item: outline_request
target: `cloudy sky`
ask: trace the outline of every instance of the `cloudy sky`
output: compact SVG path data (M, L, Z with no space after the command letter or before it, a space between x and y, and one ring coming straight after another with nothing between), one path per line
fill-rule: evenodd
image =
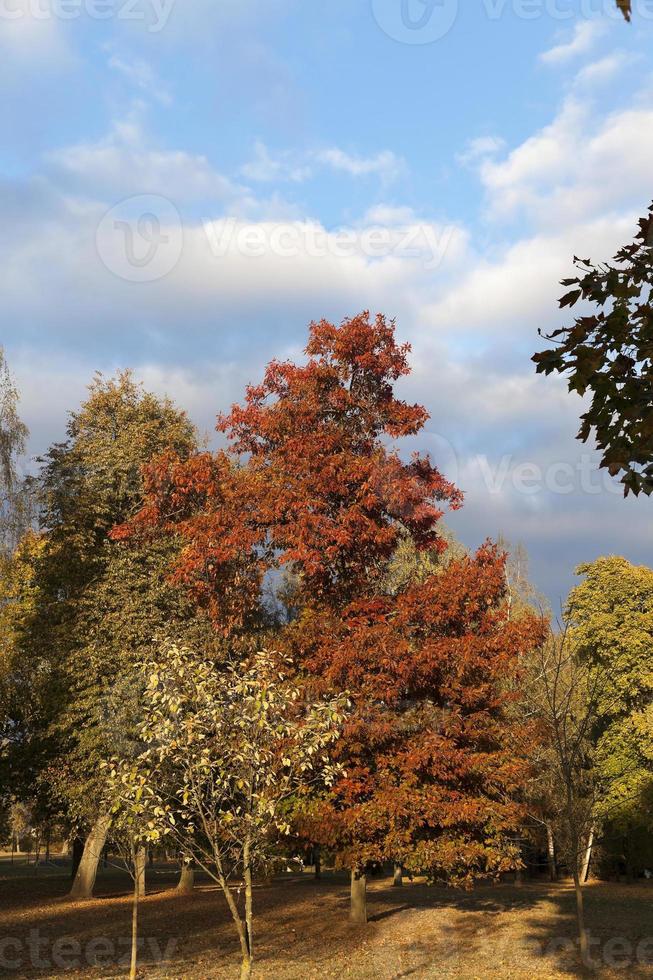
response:
M402 386L405 397L426 403L432 419L416 446L429 451L466 493L466 506L450 523L468 546L500 533L527 546L535 581L557 607L573 581L574 565L608 552L651 563L651 502L627 500L597 472L595 455L575 439L582 403L558 381L536 377L529 359L539 342L536 330L560 324L558 279L571 273L572 254L606 259L629 238L653 195L653 4L636 0L633 25L622 23L609 0L329 0L0 0L0 240L1 340L18 381L35 454L63 434L67 409L77 406L93 373L131 366L150 388L175 396L205 431L271 357L300 357L309 320L323 316L338 321L365 308L396 318L399 338L412 342L414 373Z

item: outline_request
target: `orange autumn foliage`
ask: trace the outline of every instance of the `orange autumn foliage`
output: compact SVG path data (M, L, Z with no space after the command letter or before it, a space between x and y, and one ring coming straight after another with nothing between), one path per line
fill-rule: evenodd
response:
M259 385L248 387L244 404L219 417L217 428L229 438L230 450L182 461L168 455L148 468L146 505L134 521L114 533L119 537L162 526L183 538L185 549L174 573L210 611L218 630L235 640L259 615L265 577L286 565L293 570L295 618L278 628L276 642L295 662L308 687L318 691L348 690L354 707L338 751L346 771L330 795L315 802L303 816L304 832L337 850L342 861L360 867L370 860L393 859L460 883L513 865L515 852L509 836L521 819L514 795L525 775L520 728L506 721L522 654L540 638L541 627L534 617L511 622L505 602L505 556L490 544L391 595L385 587L388 563L406 535L420 552L446 549L437 529L445 508L459 508L463 496L424 455L404 460L388 441L417 434L429 418L425 409L397 398L394 383L408 373L408 346L396 344L393 323L364 313L337 326L324 321L311 325L305 364L272 361Z

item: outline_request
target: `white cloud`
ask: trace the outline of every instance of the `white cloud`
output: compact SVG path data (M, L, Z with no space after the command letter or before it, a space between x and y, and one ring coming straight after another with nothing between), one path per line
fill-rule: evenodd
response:
M602 217L590 221L567 224L556 233L539 232L502 248L497 247L494 257L477 256L464 276L448 288L425 313L425 322L443 333L456 321L467 324L470 334L495 335L498 330L503 337L531 332L534 347L537 341L536 332L538 327L548 328L555 318L557 323L556 301L560 293L559 280L572 272L572 256L579 253L601 257L611 256L620 242L632 232L636 215L635 211L629 215Z
M273 154L263 142L257 141L254 146L254 157L242 166L240 172L245 178L258 182L302 182L314 176L316 168L326 168L356 178L377 175L385 184L394 180L405 170L405 162L393 152L389 150L383 150L374 155L365 157L350 154L337 147L295 153L287 152Z
M464 150L459 154L457 158L460 163L464 165L469 165L476 164L480 161L493 157L505 148L506 144L503 138L495 136L485 136L472 139L467 144Z
M377 225L387 226L416 224L417 219L414 210L410 207L385 204L377 204L366 211L361 223L372 226Z
M483 160L480 169L481 178L487 192L490 211L494 217L529 217L544 227L560 227L619 209L628 211L650 198L651 160L653 156L653 96L649 94L632 107L598 115L592 104L575 93L567 98L553 121L510 152L503 160Z
M144 59L138 58L130 60L115 54L110 54L107 62L109 67L124 77L129 84L162 104L166 106L172 104L172 99L164 84L156 75L151 66Z
M590 51L604 34L607 26L603 21L595 20L581 20L575 26L573 35L569 41L563 42L544 52L540 56L540 60L547 65L559 65L567 62L578 56L585 54Z
M261 141L256 141L254 147L254 157L241 167L240 173L246 178L256 182L301 182L311 176L311 167L304 163L293 163L288 153L275 157L270 152L265 144Z
M336 171L342 172L354 177L362 177L376 174L386 181L395 180L403 171L406 164L395 154L389 150L382 151L373 156L365 157L352 155L335 146L314 153L316 161Z
M48 164L61 176L74 181L77 190L83 189L102 200L137 194L157 194L166 197L178 206L188 202L229 202L245 209L253 203L246 190L216 170L205 156L184 151L163 149L150 144L140 121L140 107L137 102L134 109L126 118L116 121L107 135L96 142L79 144L52 151L47 155Z
M628 64L632 63L632 58L628 58L623 52L616 52L585 66L579 71L575 79L575 84L581 86L591 86L600 85L612 80Z
M0 71L11 67L23 70L29 65L48 70L70 68L76 61L49 0L44 0L38 7L30 0L14 0L3 12L0 18L0 57L4 63Z
M468 500L458 527L470 544L500 530L538 548L542 584L564 593L570 577L560 581L560 565L626 544L635 558L651 547L653 534L634 519L636 505L604 490L586 492L576 480L570 495L554 493L546 485L534 496L519 490L519 466L530 462L549 474L562 465L575 474L587 451L575 439L581 404L560 379L536 377L529 358L538 345L537 326L547 330L560 324L558 279L569 273L574 252L605 259L633 235L637 213L650 198L650 161L653 150L653 99L640 93L622 109L605 114L580 87L567 97L549 124L506 153L498 137L484 137L468 146L488 199L487 225L479 224L482 240L460 225L426 221L401 202L379 203L342 228L328 228L310 213L288 214L285 201L259 202L200 156L151 145L138 113L117 124L103 140L62 150L49 158L49 179L6 188L0 225L0 281L5 319L21 330L24 352L9 349L25 393L26 414L37 430L57 439L64 405L74 404L94 367L113 369L117 349L124 364L135 364L152 388L169 391L208 429L214 413L239 397L245 381L256 380L266 359L300 351L309 319L324 316L336 320L368 307L397 317L399 336L412 341L414 374L402 383L402 394L427 405L433 416L418 445L452 461ZM186 221L181 261L166 277L151 283L126 282L101 263L93 243L107 194L158 191L212 214L207 230L197 217ZM259 180L281 181L285 167L341 165L353 177L382 171L340 151L328 161L305 155L275 155L261 145L256 152ZM389 231L384 253L372 254L369 233L379 228ZM237 238L240 230L263 243L258 255L250 254ZM77 351L68 365L50 359L49 347ZM488 490L487 473L500 477L506 455L505 479L496 493ZM636 530L616 533L628 513ZM519 230L501 223L504 216L520 218ZM426 260L434 249L441 252L435 269ZM400 247L406 233L416 236L408 249Z

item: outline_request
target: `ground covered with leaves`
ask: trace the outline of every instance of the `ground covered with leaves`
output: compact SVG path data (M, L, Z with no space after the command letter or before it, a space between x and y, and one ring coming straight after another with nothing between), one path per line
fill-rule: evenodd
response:
M466 893L409 882L397 889L386 879L372 881L369 891L370 924L364 929L348 925L348 888L345 876L327 873L319 883L309 875L288 875L256 888L257 921L255 978L389 978L411 977L502 978L581 976L574 941L574 895L568 885L542 883L484 885ZM131 913L128 877L110 869L99 875L96 900L77 904L66 899L68 880L66 869L10 867L5 862L0 870L0 974L17 977L60 977L107 978L127 975ZM239 958L236 937L221 893L207 881L200 880L193 895L184 897L174 894L175 877L169 868L148 868L148 895L140 905L141 964L139 975L144 978L237 978ZM596 977L653 977L653 886L643 882L635 885L595 883L585 889Z

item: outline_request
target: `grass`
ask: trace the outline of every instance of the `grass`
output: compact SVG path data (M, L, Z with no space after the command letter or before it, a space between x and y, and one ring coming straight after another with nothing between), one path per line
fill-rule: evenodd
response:
M345 875L328 874L318 883L309 875L289 875L256 887L256 978L283 980L314 978L484 978L574 977L583 975L576 952L573 890L568 885L529 882L518 888L511 884L483 885L466 894L417 882L393 889L390 879L372 881L369 891L370 924L365 928L352 928L347 921L348 889ZM0 860L0 973L6 976L107 978L125 976L130 930L130 880L116 868L99 873L95 900L77 904L66 899L69 879L66 867L13 865ZM210 882L200 879L193 896L181 897L174 893L176 876L171 866L148 867L148 894L141 906L141 977L201 980L238 977L238 947L222 894ZM652 888L647 882L631 886L596 882L586 887L587 916L596 968L592 974L601 977L653 977L653 943ZM159 959L167 949L167 961Z

